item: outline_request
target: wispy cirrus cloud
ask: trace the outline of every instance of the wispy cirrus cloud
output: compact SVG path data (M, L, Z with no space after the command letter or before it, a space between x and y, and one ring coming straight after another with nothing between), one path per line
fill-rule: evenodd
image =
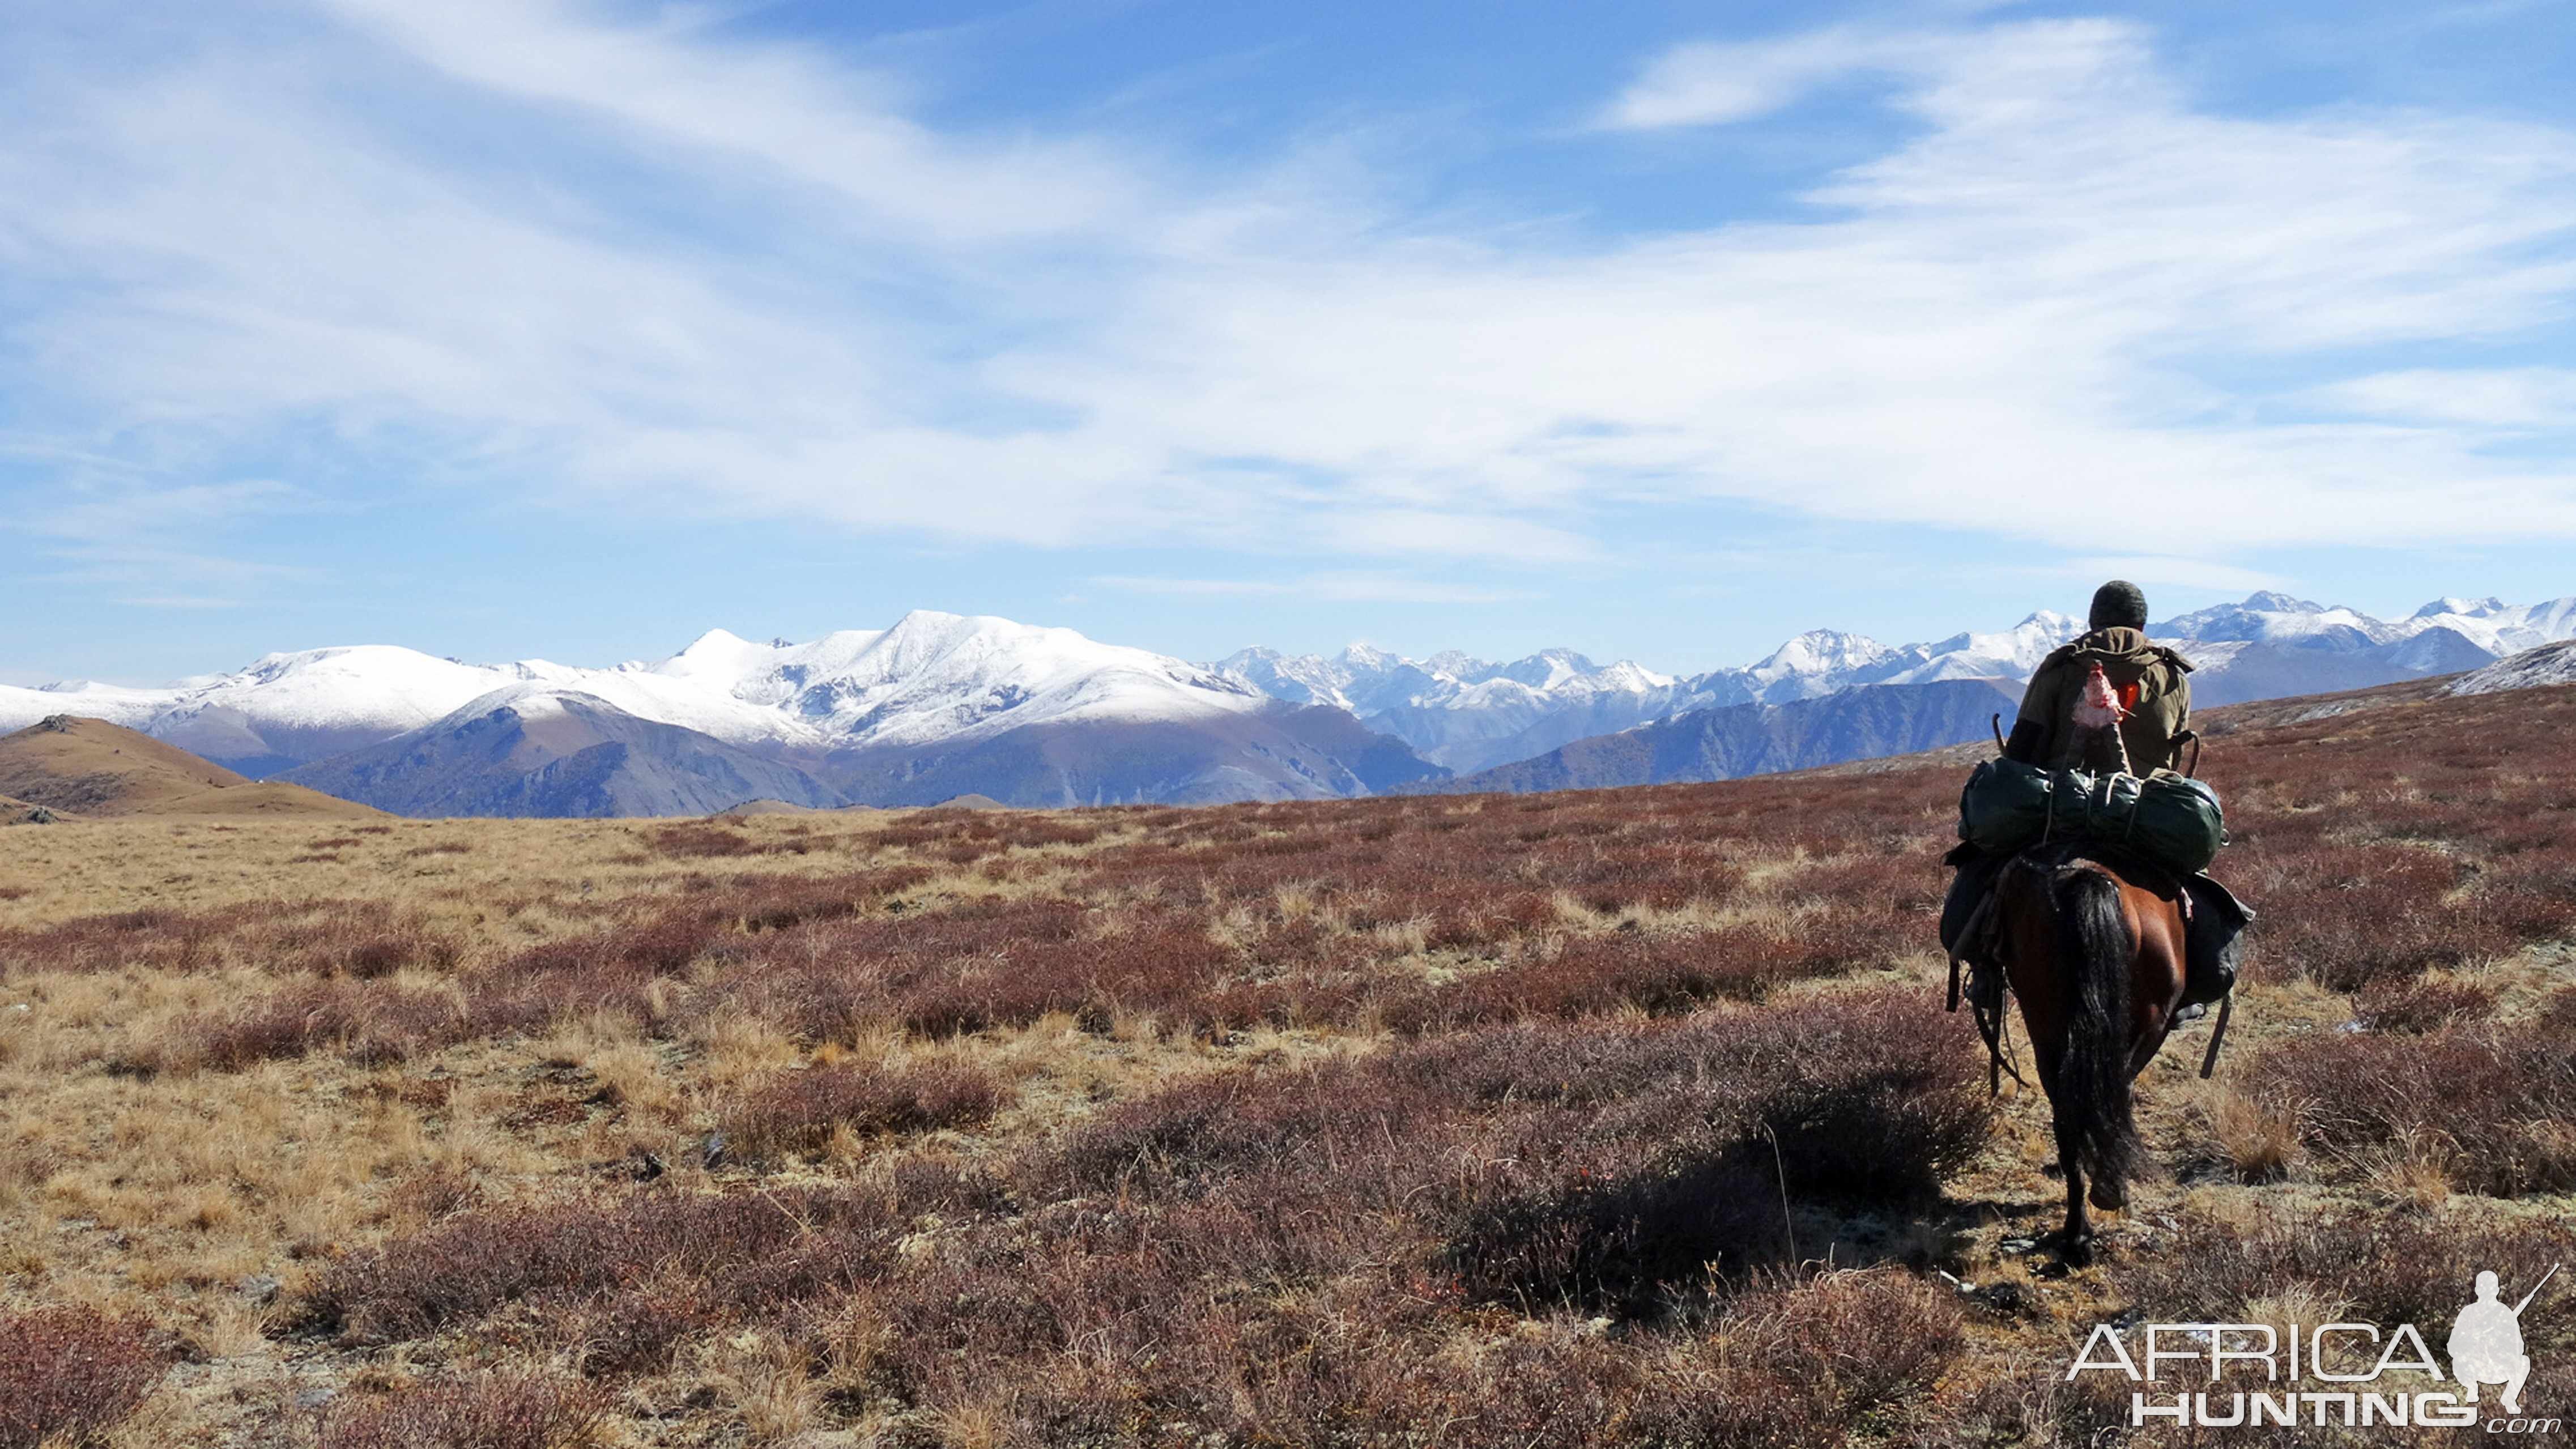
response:
M2576 137L2544 125L2409 111L2230 117L2195 102L2138 24L2094 19L1839 28L1760 43L1689 44L1649 58L1600 115L1613 131L1738 123L1863 74L1912 125L1874 157L1812 180L1801 219L1608 232L1552 218L1456 220L1422 179L1313 165L1289 142L1267 164L1228 167L1070 126L1043 134L933 125L910 86L836 52L607 4L318 0L281 9L145 6L164 38L102 50L96 30L39 24L0 66L0 255L12 270L0 372L38 428L97 450L200 447L193 466L290 449L346 488L465 488L667 516L745 516L1053 547L1146 542L1346 560L1480 559L1603 568L1621 556L1605 510L1634 501L1957 529L2090 552L2117 550L2144 514L2186 521L2208 580L2256 576L2234 556L2269 547L2576 535L2576 456L2490 449L2487 426L2548 391L2442 411L2447 383L2504 396L2477 368L2389 369L2389 355L2564 329L2576 290ZM2271 420L2267 401L2322 396L2338 410Z
M1766 40L1746 42L1691 42L1673 46L1647 64L1629 86L1599 111L1593 124L1604 129L1643 130L1739 122L1769 114L1795 102L1817 87L1868 72L1926 74L1955 59L1955 36L1861 25L1843 25Z
M2317 388L2298 399L2335 412L2413 423L2511 429L2576 429L2576 369L2541 367L2494 369L2457 367L2412 369L2371 374Z
M248 519L309 510L317 504L306 492L276 480L246 480L228 483L160 485L129 479L91 480L61 501L43 501L0 522L0 532L16 534L27 557L42 560L22 570L32 580L55 587L88 590L110 603L137 608L219 609L242 606L274 587L318 577L310 566L239 557L220 548L225 532Z

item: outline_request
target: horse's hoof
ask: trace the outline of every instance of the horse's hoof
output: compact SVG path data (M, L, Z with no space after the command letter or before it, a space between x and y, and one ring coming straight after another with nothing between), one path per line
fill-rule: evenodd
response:
M2070 1268L2080 1268L2090 1266L2094 1257L2094 1239L2089 1233L2080 1237L2069 1236L2062 1241L2060 1255L2061 1261Z
M2097 1180L2089 1186L2087 1197L2092 1206L2102 1211L2124 1211L2127 1204L2127 1195L2125 1185Z

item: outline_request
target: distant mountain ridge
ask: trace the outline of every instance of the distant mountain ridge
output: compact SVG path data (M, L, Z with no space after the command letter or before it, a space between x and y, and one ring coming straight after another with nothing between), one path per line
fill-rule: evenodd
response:
M2023 682L2052 649L2083 632L2082 620L2042 609L2005 631L1959 633L1936 641L1890 646L1857 634L1820 628L1797 636L1754 664L1685 677L1662 674L1628 661L1602 666L1571 650L1548 650L1507 664L1483 661L1452 651L1417 660L1357 645L1335 656L1293 655L1260 648L1243 650L1212 665L1273 697L1345 708L1371 727L1403 739L1426 758L1465 774L1540 755L1564 745L1709 708L1815 699L1858 686L1907 686L1970 678ZM2197 610L2151 624L2150 636L2176 647L2195 663L2194 698L2205 705L2357 688L2479 668L2515 651L2576 635L2576 597L2517 607L2495 599L2437 599L2395 622L2262 590L2239 602Z
M2006 729L2015 715L2016 691L1992 679L1954 679L1876 688L1855 688L1780 705L1738 704L1696 710L1623 732L1576 741L1548 753L1424 787L1441 793L1520 793L1724 779L1932 749L1984 736L1999 714Z
M266 656L241 672L190 679L159 692L86 685L0 692L0 725L16 714L79 712L181 743L221 765L414 815L588 815L712 813L763 796L819 809L844 804L920 805L974 793L1021 805L1212 802L1362 795L1447 774L1342 711L1280 702L1231 677L1161 655L1007 620L916 611L885 630L840 632L802 644L757 644L717 629L667 659L589 670L538 660L482 667L378 645Z
M808 807L923 804L970 793L1017 805L1192 803L1341 796L1427 788L1529 762L1516 779L1629 757L1641 741L1562 752L1582 743L1734 710L1643 741L1656 750L1688 737L1702 768L1750 771L1835 763L1878 748L1921 748L1975 737L1983 723L1954 711L1969 694L1931 686L1999 680L2008 696L2047 653L2081 629L2074 617L2041 610L2009 629L1891 647L1846 631L1810 630L1752 664L1684 677L1555 648L1503 663L1446 651L1418 661L1357 644L1331 657L1249 648L1209 666L1009 620L915 611L888 628L761 644L715 629L668 658L591 669L537 660L478 666L385 645L268 654L244 669L146 690L84 683L0 690L0 731L64 713L129 727L256 780L274 777L405 813L703 813L764 796ZM2394 622L2269 592L2161 621L2150 631L2195 659L2194 696L2203 705L2361 687L2483 668L2512 652L2576 636L2576 597L2520 607L2494 599L2439 599ZM1868 688L1867 701L1776 717L1762 713Z

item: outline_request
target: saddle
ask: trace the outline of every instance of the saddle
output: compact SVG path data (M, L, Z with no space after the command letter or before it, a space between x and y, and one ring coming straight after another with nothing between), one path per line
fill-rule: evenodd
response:
M2000 919L1996 909L2003 877L2018 872L2033 872L2049 880L2079 860L2106 866L2131 884L2177 906L2189 934L2198 910L2182 875L2144 855L2099 841L2078 838L2044 841L2012 853L1995 866L1974 912L1948 949L1950 970L1946 1011L1955 1013L1963 1000L1962 971L1971 961L1983 963L1978 975L1990 988L1966 993L1979 1033L1989 1051L1989 1094L1999 1092L2001 1075L2009 1073L2018 1084L2027 1085L2009 1054L2007 1008L2010 981L2002 966ZM2232 971L2227 991L2218 997L2218 1015L2198 1074L2204 1079L2211 1077L2233 1013ZM1947 864L1973 868L1979 857L1973 845L1962 845L1944 857ZM2244 920L2252 917L2214 882L2208 882ZM2193 1007L2175 1020L2190 1020L2201 1009Z

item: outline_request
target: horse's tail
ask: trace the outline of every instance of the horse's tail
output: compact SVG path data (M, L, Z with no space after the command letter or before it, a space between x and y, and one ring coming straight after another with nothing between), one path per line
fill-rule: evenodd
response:
M2115 1202L2121 1200L2139 1148L2133 1120L2129 1062L2130 970L2136 946L2123 915L2119 883L2096 869L2067 871L2054 888L2060 956L2072 1000L2066 1049L2060 1074L2059 1114L2075 1128L2096 1180Z

